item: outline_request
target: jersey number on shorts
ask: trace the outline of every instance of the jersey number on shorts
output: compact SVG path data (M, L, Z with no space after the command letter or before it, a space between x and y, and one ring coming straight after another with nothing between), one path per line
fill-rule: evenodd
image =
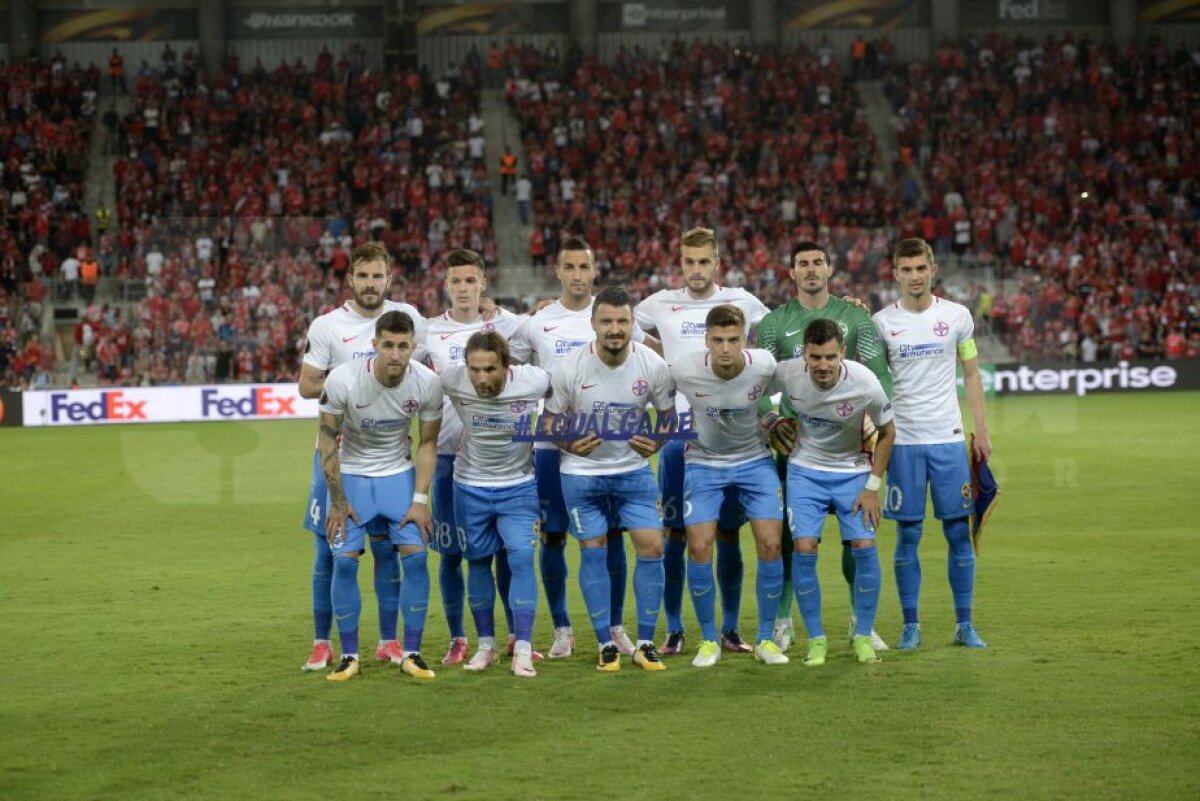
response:
M893 513L899 513L903 504L903 495L901 489L898 485L888 485L886 492L886 505L888 510Z
M309 511L309 515L311 523L314 528L319 526L321 518L321 508L320 503L317 498L312 498Z

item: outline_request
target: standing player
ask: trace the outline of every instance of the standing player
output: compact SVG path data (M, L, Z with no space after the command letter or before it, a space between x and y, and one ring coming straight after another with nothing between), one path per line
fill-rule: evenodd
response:
M375 353L372 343L375 322L387 311L401 311L410 316L414 326L414 345L419 359L424 347L425 320L411 305L384 300L390 280L390 255L380 243L372 242L353 248L346 280L353 298L340 307L315 319L308 330L299 380L299 395L311 399L320 397L327 375L339 365L372 357ZM326 539L326 511L327 489L317 450L314 455L309 497L303 526L315 535L315 556L312 573L312 599L315 639L304 670L320 670L334 662L334 656L329 640L332 623L331 593L333 556ZM396 639L399 613L400 567L396 551L388 539L386 527L373 526L368 532L370 545L375 564L374 585L377 600L380 636L375 658L398 663L402 660L401 649Z
M831 296L827 287L834 267L828 252L814 241L800 241L792 249L791 267L797 290L796 298L767 314L758 327L758 344L780 361L802 357L804 330L815 319L833 319L841 330L848 357L866 366L874 373L890 396L892 385L885 354L868 311L848 301ZM791 559L785 558L785 588L774 636L775 642L783 651L788 649L794 637L794 629L791 617ZM844 544L841 560L842 572L851 596L851 610L854 608L854 582L855 560L848 544ZM786 473L786 459L792 443L785 438L785 450L780 453L778 461L781 476ZM785 395L780 404L780 412L786 419L795 419L795 413ZM877 650L887 650L887 644L872 630L872 645ZM852 616L849 637L853 637L856 624ZM784 542L785 556L791 547L790 538Z
M359 673L358 633L361 599L357 581L358 558L362 554L367 527L374 520L386 524L391 545L399 552L404 575L400 596L404 619L404 643L400 663L402 670L415 678L431 679L435 676L419 654L430 590L424 538L432 532L428 493L436 459L436 444L442 413L442 390L434 373L411 359L415 349L413 320L403 312L389 311L378 318L372 343L377 354L363 362L350 362L337 367L326 380L320 401L319 432L321 463L329 490L326 537L334 555L332 596L342 650L341 663L326 677L332 681L346 681ZM420 419L420 439L414 464L409 432L413 418Z
M895 436L891 404L878 379L866 366L845 359L845 346L840 326L834 320L818 319L806 326L802 359L781 363L776 377L797 415L797 440L789 458L787 504L789 525L795 548L792 556L795 594L808 635L808 651L803 663L811 667L825 664L827 641L821 619L821 594L817 574L817 551L826 517L832 511L837 515L843 543L849 543L856 564L853 608L858 625L851 640L859 663L879 662L870 637L877 611L881 573L874 535L880 518L879 489ZM873 463L862 447L863 414L875 420L880 432Z
M661 290L638 304L635 310L636 321L647 331L656 331L661 341L661 353L670 365L689 352L704 350L705 319L709 310L720 305L733 305L742 311L747 321L746 336L769 311L763 304L743 289L717 286L715 282L719 261L718 245L713 230L693 227L681 238L681 264L685 286L679 289ZM659 455L659 480L667 538L664 561L666 577L664 606L667 616L668 639L662 649L663 654L681 653L685 646L682 618L682 603L685 569L686 534L683 512L684 449L681 440L666 443ZM743 642L738 632L743 566L738 536L741 521L735 500L731 494L717 527L717 572L723 607L722 646L729 651L749 652L753 649ZM686 410L686 401L678 399L678 411Z
M448 367L441 377L444 391L462 426L461 446L454 464L454 514L471 568L470 597L478 631L478 651L464 667L471 671L482 671L495 662L494 612L495 590L489 568L478 581L473 565L503 548L512 574L509 600L513 613L515 642L511 671L520 678L537 676L532 663L531 638L537 604L537 591L533 555L539 527L539 509L530 442L513 442L514 429L519 419L532 415L549 390L549 374L537 367L511 365L508 344L495 330L472 334L467 343L465 361Z
M613 672L620 668L619 650L611 635L609 604L611 592L605 552L610 521L615 518L620 527L629 531L637 556L633 582L638 623L638 637L633 662L650 672L666 669L653 642L663 591L663 539L657 489L647 458L658 449L658 440L636 434L625 441L600 438L595 432L559 444L564 452L560 469L571 534L581 543L579 583L600 647L598 670ZM631 343L633 319L630 295L621 287L609 287L596 296L591 313L596 340L559 361L552 376L552 394L546 403L547 418L597 425L602 421L640 417L649 405L660 413L660 421L674 418L671 380L666 363L648 348Z
M698 437L685 450L684 513L690 558L687 578L703 637L692 665L706 668L718 662L721 651L716 632L712 554L720 510L729 489L736 492L741 509L749 519L759 555L756 588L759 619L755 651L756 659L770 665L789 662L771 638L784 579L780 547L783 513L781 486L757 413L760 400L774 383L776 360L766 351L745 348L745 315L735 306L717 306L710 310L705 318L707 350L687 353L669 367L678 391L686 397L693 412Z
M595 340L595 332L592 326L593 288L596 276L594 251L583 239L571 238L563 242L557 258L556 273L561 285L560 298L527 320L525 335L539 366L552 373L556 364L569 354ZM569 657L573 653L574 635L567 609L566 592L567 570L565 544L568 521L561 486L559 449L552 443L540 441L534 444L534 457L541 508L541 567L543 584L554 627L554 639L548 654L551 659ZM607 555L612 594L610 601L611 635L621 654L632 655L635 648L622 623L627 580L627 558L621 530L609 530ZM632 333L632 341L639 344L648 338L635 322Z
M462 249L448 253L445 289L452 307L443 314L428 321L426 344L430 366L439 374L465 358L467 340L476 332L495 329L509 342L511 358L518 362L528 361L529 351L522 332L525 318L502 309L490 320L483 320L479 311L481 296L487 284L483 257L474 251ZM436 530L431 546L440 553L439 582L452 643L441 662L448 665L461 663L467 656L468 644L463 626L464 585L462 567L464 542L454 518L453 489L454 461L463 429L457 415L452 412L447 399L443 425L439 436L437 465L433 495ZM508 602L509 574L504 552L496 554L497 575L510 633L513 623ZM492 557L488 557L468 568L475 571L482 588L492 583L491 568ZM514 638L509 634L510 653Z
M956 390L956 360L962 364L965 391L976 430L972 445L976 458L988 459L991 449L971 313L965 306L932 296L932 284L937 268L931 248L922 238L901 239L894 252L893 269L901 290L901 299L875 314L873 319L886 348L895 386L895 412L899 431L887 490L885 516L898 522L894 569L905 623L898 648L917 649L921 640L918 610L921 573L918 551L924 521L927 487L932 494L935 516L941 520L949 551L948 573L956 614L956 642L971 648L987 647L972 625L972 608L975 562L968 521L973 508L973 491L964 443L964 430Z

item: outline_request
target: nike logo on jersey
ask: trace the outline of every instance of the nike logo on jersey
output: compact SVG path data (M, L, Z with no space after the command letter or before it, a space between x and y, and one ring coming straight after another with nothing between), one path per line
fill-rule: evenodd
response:
M349 337L343 337L342 340L344 344L352 341L357 338L357 335L353 335Z
M548 333L553 331L560 327L560 326L555 325L557 326L543 326L543 331Z
M583 390L587 390L595 387L598 384L582 384L581 387Z
M898 336L903 333L905 329L902 329L898 330L892 330L890 331L890 335L894 337Z
M786 337L791 337L802 333L805 329L799 329L797 330L784 332Z
M358 409L365 408L371 404L369 403L361 403L361 404L356 402L354 407Z
M696 395L697 398L701 398L710 397L710 394L697 392Z
M777 599L781 597L782 592L777 593L773 594L768 593L767 595L768 599L773 600Z
M444 334L440 335L440 339L443 341L451 337L455 336L454 332L449 334Z
M686 306L676 305L672 305L671 307L671 311L673 312L677 312L684 309L685 307Z

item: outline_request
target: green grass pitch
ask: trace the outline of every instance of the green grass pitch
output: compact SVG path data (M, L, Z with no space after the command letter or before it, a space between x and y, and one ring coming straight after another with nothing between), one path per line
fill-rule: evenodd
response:
M1002 399L991 401L995 467L1005 491L977 564L976 624L992 648L973 653L954 646L941 530L928 522L923 546L925 647L916 654L885 653L881 665L858 666L841 636L849 616L832 533L820 562L832 654L825 668L768 667L727 655L710 671L692 669L688 657L669 658L667 673L598 675L572 558L571 603L581 648L572 661L544 665L537 680L519 681L500 668L481 676L443 668L434 682L418 683L374 661L345 686L298 670L311 638L309 607L310 536L299 529L316 423L230 423L1 431L0 613L6 657L0 667L0 801L134 799L578 799L799 798L1192 799L1200 797L1200 548L1194 492L1197 394L1176 394ZM885 581L878 629L891 642L899 632L899 613L889 563L895 527L886 522L881 533ZM437 657L447 643L435 583L426 637L426 652ZM364 561L364 644L375 642L369 555ZM753 558L749 544L742 631L754 629ZM548 646L550 621L542 605L536 641Z

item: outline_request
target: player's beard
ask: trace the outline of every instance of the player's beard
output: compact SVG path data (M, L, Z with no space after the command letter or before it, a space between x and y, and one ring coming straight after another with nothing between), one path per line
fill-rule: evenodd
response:
M381 308L385 300L382 293L369 296L365 293L356 293L354 295L354 301L363 311L373 312ZM373 298L368 302L367 297Z
M615 337L610 337L606 336L601 343L601 347L612 357L617 357L627 350L630 340L630 336L621 336L619 340Z

